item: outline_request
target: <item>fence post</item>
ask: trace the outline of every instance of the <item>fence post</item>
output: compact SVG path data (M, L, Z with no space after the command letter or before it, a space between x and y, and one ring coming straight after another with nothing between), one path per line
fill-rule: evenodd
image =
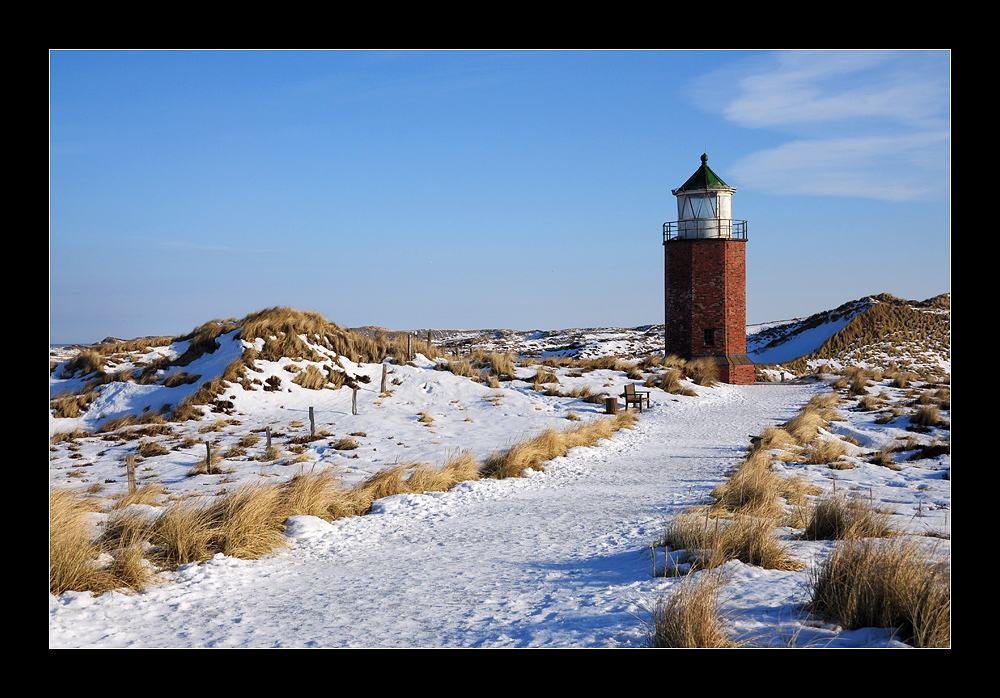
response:
M265 426L266 436L266 449L269 451L271 448L271 431L270 426Z
M310 432L310 437L313 438L315 437L315 430L314 411L314 407L310 405L309 410Z
M135 474L135 456L131 454L126 457L126 463L128 482L129 494L134 494L137 490Z
M386 363L382 363L382 367L381 384L380 392L384 394L386 391L387 367Z
M358 391L355 387L352 394L352 414L357 416L357 395Z

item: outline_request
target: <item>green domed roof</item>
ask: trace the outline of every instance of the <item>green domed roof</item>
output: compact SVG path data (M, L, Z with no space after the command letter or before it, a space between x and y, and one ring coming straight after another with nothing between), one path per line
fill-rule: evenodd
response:
M701 190L718 188L735 189L725 183L707 164L708 158L707 154L703 154L701 157L702 164L699 168L680 188L673 190L674 194L681 192L695 190Z

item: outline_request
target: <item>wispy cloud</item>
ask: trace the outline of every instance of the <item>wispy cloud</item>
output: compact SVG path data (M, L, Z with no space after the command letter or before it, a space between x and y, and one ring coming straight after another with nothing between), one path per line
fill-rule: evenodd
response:
M730 169L752 187L782 193L862 197L896 201L914 200L946 190L949 178L950 120L950 57L946 52L886 51L796 51L765 54L703 77L695 97L701 104L736 125L787 135L791 140L781 145L751 154Z

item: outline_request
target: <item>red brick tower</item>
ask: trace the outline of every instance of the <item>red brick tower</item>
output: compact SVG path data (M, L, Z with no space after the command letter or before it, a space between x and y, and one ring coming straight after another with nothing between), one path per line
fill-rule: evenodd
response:
M746 270L745 255L747 235L746 221L731 219L731 196L737 189L726 184L707 165L707 155L701 155L702 165L680 188L671 191L677 198L679 220L662 226L665 261L665 352L687 359L710 358L716 362L720 381L735 384L754 384L754 367L746 352Z

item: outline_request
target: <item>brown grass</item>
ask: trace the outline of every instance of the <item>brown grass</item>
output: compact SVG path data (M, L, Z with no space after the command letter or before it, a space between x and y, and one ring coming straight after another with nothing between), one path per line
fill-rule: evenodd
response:
M256 559L285 546L284 523L289 516L306 514L329 519L366 514L376 499L397 494L446 490L460 482L482 478L484 468L465 450L450 456L440 468L427 464L401 464L379 472L353 488L342 488L331 471L301 472L285 483L248 485L210 500L191 499L175 502L151 519L124 507L127 503L154 502L161 491L154 487L144 488L133 499L123 499L100 539L87 525L87 508L74 494L54 490L50 494L50 590L57 594L67 590L89 590L97 593L122 587L141 588L149 578L147 558L163 569L205 560L218 553L245 559ZM562 434L550 432L517 447L534 452L530 458L536 466L579 445L591 445L622 428L631 428L636 417L628 413L586 424ZM96 563L99 555L111 550L113 563L103 568Z
M891 513L881 510L862 500L841 495L833 495L820 500L811 508L806 526L803 532L803 537L810 540L853 540L865 538L880 538L897 536L898 532L890 524Z
M740 645L730 636L728 619L721 612L721 593L726 579L722 574L706 572L685 580L669 595L658 598L649 620L646 640L648 647L659 648L734 648Z
M504 451L492 453L484 462L481 472L482 477L497 479L509 477L516 477L526 470L539 470L543 469L541 464L554 458L566 455L571 448L578 446L590 446L602 439L610 438L613 433L623 428L632 428L636 417L632 411L625 411L615 417L587 422L569 430L561 431L550 429L533 438L521 441Z
M781 500L782 480L772 469L769 455L764 451L754 451L740 464L729 478L714 488L710 495L717 500L714 508L736 513L761 517L780 517L784 512L784 506Z
M718 382L718 367L714 360L705 358L687 362L687 371L690 376L692 381L698 385L709 387L716 385Z
M119 536L113 544L104 541L90 523L89 514L93 510L84 499L69 491L51 490L49 505L49 570L50 594L60 594L66 591L90 591L99 593L125 587L142 590L153 576L143 562L144 542L140 534L142 529L135 525L121 525ZM99 560L105 554L111 554L111 561L105 564Z
M327 385L327 376L322 372L313 364L308 364L304 370L297 373L292 380L293 383L310 390L321 390Z
M812 464L834 464L843 456L847 455L847 447L843 442L836 439L814 439L809 448L806 462Z
M225 555L245 559L256 559L288 544L283 533L283 525L288 515L284 503L280 487L269 485L246 485L210 504L206 510L212 526L211 547Z
M775 523L772 519L741 516L731 519L711 518L689 511L675 518L668 526L657 546L685 551L682 561L691 565L691 571L716 568L730 560L737 560L766 569L787 570L799 570L804 566L792 558L776 539L774 533ZM667 568L663 573L669 577L675 572Z
M880 539L841 541L827 559L813 571L810 610L850 630L871 627L892 629L905 641L920 647L950 647L950 602L951 592L946 560L938 560L922 541L909 538Z
M649 377L644 383L644 387L656 387L668 393L687 396L696 396L697 394L692 390L683 385L682 380L684 376L682 372L675 368L669 368L658 375Z

